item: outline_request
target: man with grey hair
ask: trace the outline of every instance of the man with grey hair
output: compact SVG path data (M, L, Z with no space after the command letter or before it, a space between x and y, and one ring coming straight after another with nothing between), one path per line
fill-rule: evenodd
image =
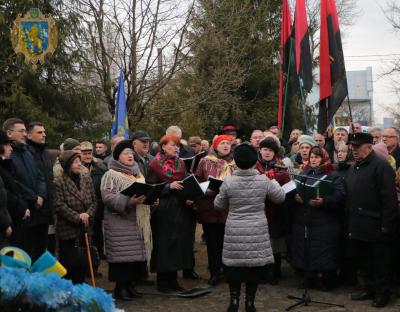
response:
M386 145L389 153L391 155L395 158L396 162L396 168L397 170L400 166L400 151L399 142L400 134L398 129L394 127L389 127L384 129L382 137L383 141Z
M255 131L254 129L251 135L250 140L251 145L253 145L258 151L260 142L264 139L264 134L262 130L256 129Z
M372 136L373 138L373 143L374 145L380 143L382 140L382 129L378 127L374 127L369 130L369 132Z
M182 158L189 158L195 156L195 153L193 149L186 144L181 144L179 152L179 157ZM171 125L173 126L169 126L166 130L166 135L174 135L179 138L180 141L182 138L182 132L181 128L175 125Z

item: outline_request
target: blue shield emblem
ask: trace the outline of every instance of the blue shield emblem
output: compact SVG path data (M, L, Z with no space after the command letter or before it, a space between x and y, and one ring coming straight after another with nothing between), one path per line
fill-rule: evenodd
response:
M23 40L25 47L31 54L40 54L46 51L48 46L49 32L49 26L47 21L22 21L21 24L21 28Z

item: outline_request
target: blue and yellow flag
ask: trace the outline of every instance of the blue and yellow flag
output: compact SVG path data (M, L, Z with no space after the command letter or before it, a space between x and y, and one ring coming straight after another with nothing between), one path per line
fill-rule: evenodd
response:
M124 74L122 69L121 69L118 87L117 99L113 121L111 133L112 137L118 134L124 135L125 139L129 139L128 124L128 119L126 105L126 101L124 87Z

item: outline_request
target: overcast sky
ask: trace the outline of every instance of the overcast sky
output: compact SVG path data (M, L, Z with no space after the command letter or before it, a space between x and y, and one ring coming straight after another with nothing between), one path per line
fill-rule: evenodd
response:
M346 29L344 41L344 50L346 65L346 70L357 70L364 69L368 66L372 67L374 78L374 111L375 123L382 123L382 117L390 117L390 113L385 108L389 106L399 106L399 100L393 90L393 84L391 80L380 76L391 67L391 63L395 57L400 58L400 33L395 33L390 24L387 20L380 6L384 7L388 0L358 0L358 4L363 13L359 16L354 26ZM400 81L400 74L395 77L391 77ZM399 54L396 56L388 56L388 54ZM367 55L387 55L385 56L369 56Z

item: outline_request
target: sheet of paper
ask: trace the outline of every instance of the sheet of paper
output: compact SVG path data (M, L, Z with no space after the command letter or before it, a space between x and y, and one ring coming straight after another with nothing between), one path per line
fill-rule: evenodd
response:
M291 181L283 185L282 188L285 192L286 194L294 190L295 188L296 190L296 184L292 179Z
M205 192L206 194L206 190L207 190L210 183L210 181L206 181L206 182L199 183L200 186L204 194Z

